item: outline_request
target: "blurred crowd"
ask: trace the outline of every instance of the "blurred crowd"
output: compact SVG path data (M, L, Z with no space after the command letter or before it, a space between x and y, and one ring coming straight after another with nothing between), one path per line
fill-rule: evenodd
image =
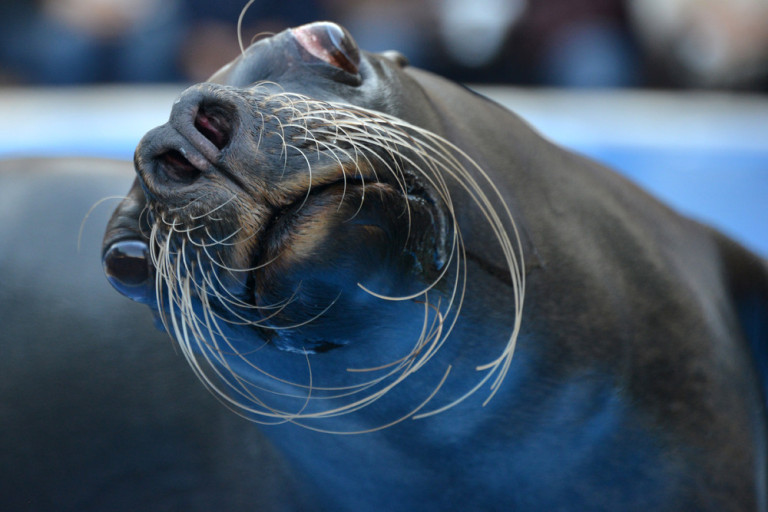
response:
M701 88L768 91L768 0L255 0L243 18L243 35L246 42L259 35L326 18L345 24L363 49L375 51L398 49L414 64L464 82L573 87L632 87ZM152 82L201 81L238 53L237 20L246 0L4 0L0 8L0 84L71 84L121 82Z

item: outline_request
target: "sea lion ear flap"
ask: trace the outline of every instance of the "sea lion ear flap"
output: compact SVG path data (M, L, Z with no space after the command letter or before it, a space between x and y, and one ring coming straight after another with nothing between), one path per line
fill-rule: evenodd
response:
M398 66L402 68L407 67L409 64L407 57L398 51L394 50L389 50L380 53L379 55L388 60L392 62Z

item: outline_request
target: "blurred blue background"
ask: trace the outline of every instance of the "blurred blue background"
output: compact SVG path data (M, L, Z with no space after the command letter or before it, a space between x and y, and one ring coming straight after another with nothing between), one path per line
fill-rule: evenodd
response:
M768 3L764 0L565 0L264 0L254 2L243 17L243 37L246 42L256 35L320 19L332 19L345 25L364 49L376 51L395 48L407 55L413 64L473 85L517 112L553 140L612 165L683 212L717 226L768 257L768 143L765 135L768 122ZM238 53L236 24L245 0L3 0L0 10L0 157L71 155L129 158L142 133L166 120L172 100L189 83L201 81Z

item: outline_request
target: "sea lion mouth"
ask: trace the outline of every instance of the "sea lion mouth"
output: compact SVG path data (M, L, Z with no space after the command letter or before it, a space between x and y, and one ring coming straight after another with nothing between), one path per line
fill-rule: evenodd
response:
M183 146L178 149L170 149L157 156L160 166L168 179L183 184L191 184L219 160L220 154L229 144L233 133L235 120L231 112L219 105L202 102L196 106L178 108L183 111L177 114L173 125L192 147L195 152L203 156L205 160L193 157L190 159L188 151L184 150ZM212 143L215 149L211 148Z

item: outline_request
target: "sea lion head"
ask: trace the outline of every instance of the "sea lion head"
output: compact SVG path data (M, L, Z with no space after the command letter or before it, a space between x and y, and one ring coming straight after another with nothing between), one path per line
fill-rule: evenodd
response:
M279 392L306 400L311 393L357 396L344 407L356 409L380 396L429 361L445 341L461 301L462 279L461 232L453 212L452 186L472 191L482 210L485 198L466 168L474 165L460 149L438 134L440 128L431 115L424 91L403 70L407 61L397 53L373 54L361 51L344 28L326 22L302 26L256 42L207 81L189 88L174 102L168 122L144 135L135 152L137 180L107 226L103 251L104 268L111 283L122 293L153 308L201 377L231 403L252 413L286 418L254 395L266 376L283 387L303 389ZM338 358L326 373L348 375L332 385L320 386L312 380L323 374L323 364L312 357ZM518 263L506 228L500 227L501 244L513 264ZM356 362L365 369L365 379L347 378L351 368ZM297 366L314 371L299 384L294 374ZM353 355L355 346L366 346L364 361ZM497 214L484 212L492 225Z

